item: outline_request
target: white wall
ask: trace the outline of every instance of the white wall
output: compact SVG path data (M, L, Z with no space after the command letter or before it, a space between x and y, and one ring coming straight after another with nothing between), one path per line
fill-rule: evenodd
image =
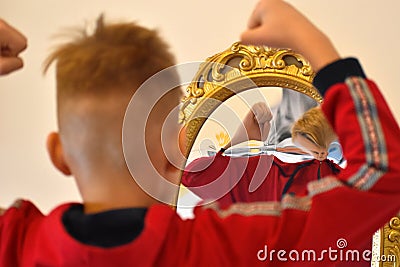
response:
M29 37L29 48L23 55L26 65L23 70L0 79L0 175L1 179L0 192L0 205L7 206L17 197L24 197L34 200L45 213L60 202L80 199L72 179L66 178L53 169L47 157L44 145L46 134L55 128L54 83L52 70L45 78L41 74L41 64L53 42L51 36L66 26L83 25L85 21L92 21L103 11L109 19L127 19L137 21L144 25L158 28L167 39L175 52L179 62L202 60L211 55L226 48L237 39L240 33L245 27L247 19L257 1L219 0L188 1L184 0L157 1L121 0L108 1L104 0L40 0L32 1L14 0L0 3L0 16L24 32ZM292 0L291 2L305 13L335 40L338 49L344 56L355 55L361 59L368 75L379 83L398 121L400 120L400 96L399 53L400 41L398 37L400 30L400 19L397 12L400 7L400 3L395 0L388 0L377 3L358 0L315 1L307 0Z

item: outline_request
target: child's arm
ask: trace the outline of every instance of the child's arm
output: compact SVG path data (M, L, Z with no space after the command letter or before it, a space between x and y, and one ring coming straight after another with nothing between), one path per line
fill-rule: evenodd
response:
M224 226L213 233L211 226L207 228L208 216L198 218L208 233L207 239L215 238L214 245L222 235L226 246L221 246L221 253L227 247L226 252L235 259L237 265L288 266L302 263L306 266L327 266L336 264L326 252L330 249L339 252L339 241L347 241L347 247L342 246L344 253L349 249L356 249L372 238L372 234L400 210L400 140L400 129L379 90L373 82L367 79L357 59L341 59L329 39L300 13L290 5L280 0L264 0L259 3L252 16L249 25L250 29L242 34L243 42L248 43L290 48L306 57L318 73L313 83L324 96L323 110L339 138L348 162L348 167L337 177L327 177L309 184L309 196L301 198L286 195L281 203L257 203L232 205L230 209L222 211L215 208L205 211ZM300 253L311 250L317 252L315 261L291 262L288 254L293 251ZM281 249L287 254L279 255L287 260L279 260L277 253ZM273 249L275 254L266 254L267 246L270 253ZM365 251L358 251L360 258Z
M22 51L26 49L27 45L27 38L11 26L6 23L5 21L0 19L0 75L4 75L12 72L23 67L23 62L19 55Z
M234 135L231 140L224 148L225 149L248 140L255 140L264 141L267 139L270 129L270 122L272 119L272 113L270 109L265 102L258 102L252 106L251 110L247 113L242 122L237 129Z
M298 11L289 4L281 0L264 0L259 2L249 21L249 29L242 34L242 42L248 43L290 48L301 54L309 60L315 71L319 72L313 83L325 97L322 109L333 127L339 138L349 165L339 178L343 181L355 185L355 180L359 180L357 188L364 188L360 186L361 173L370 167L376 168L385 173L395 168L395 159L400 156L399 148L400 144L398 140L399 128L379 90L371 81L365 80L365 76L358 62L353 59L349 59L338 61L340 57L329 38L323 33ZM375 155L385 155L386 160L382 159L379 163L373 162ZM374 182L370 181L368 187L372 187L379 179ZM358 173L359 177L352 177Z

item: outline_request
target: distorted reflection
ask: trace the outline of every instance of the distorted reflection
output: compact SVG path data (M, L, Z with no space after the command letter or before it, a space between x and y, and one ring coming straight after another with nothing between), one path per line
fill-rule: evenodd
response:
M298 196L307 196L307 183L331 174L337 174L345 164L340 147L332 130L324 118L317 101L299 92L290 89L270 88L272 87L245 91L224 102L210 117L204 125L195 141L188 159L188 163L182 177L182 183L187 189L182 190L178 205L183 207L197 201L209 202L217 201L223 209L236 202L280 201L284 194L292 194ZM259 91L261 91L264 99L260 99Z

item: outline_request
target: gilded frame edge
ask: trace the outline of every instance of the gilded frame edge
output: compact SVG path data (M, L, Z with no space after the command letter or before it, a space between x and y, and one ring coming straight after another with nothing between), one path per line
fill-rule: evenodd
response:
M376 261L371 265L374 267L400 267L400 214L391 218L389 222L379 229L375 235L376 239L373 244L373 251L372 255Z
M236 94L249 89L257 87L283 87L301 92L311 97L317 101L322 103L322 98L317 89L313 87L312 82L315 75L308 61L301 55L289 49L280 49L258 46L244 45L237 42L224 51L208 58L200 66L198 71L186 90L187 94L184 98L180 113L180 122L184 124L186 128L186 140L185 157L187 158L193 145L198 133L209 115L217 108L219 104Z

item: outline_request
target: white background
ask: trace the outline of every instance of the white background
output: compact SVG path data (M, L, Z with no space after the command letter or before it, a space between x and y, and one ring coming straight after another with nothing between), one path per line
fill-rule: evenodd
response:
M136 21L146 26L158 28L170 44L177 56L178 62L198 61L225 49L232 43L238 40L239 35L246 26L247 19L257 1L217 0L188 1L182 0L157 1L153 0L116 0L112 1L98 0L38 0L32 1L24 0L0 1L0 17L21 30L29 39L29 48L23 55L26 64L23 70L0 79L0 205L7 206L18 196L33 200L45 213L60 202L81 200L72 179L64 177L55 170L48 159L45 148L45 139L48 132L55 129L55 104L53 68L45 78L41 75L42 62L55 42L51 37L65 27L83 25L94 20L103 11L109 20L121 19ZM399 71L400 21L398 14L400 2L396 0L387 0L379 1L343 0L329 1L293 0L292 3L306 14L330 36L343 56L357 56L361 61L368 76L377 81L395 114L398 122L400 119L400 75Z

